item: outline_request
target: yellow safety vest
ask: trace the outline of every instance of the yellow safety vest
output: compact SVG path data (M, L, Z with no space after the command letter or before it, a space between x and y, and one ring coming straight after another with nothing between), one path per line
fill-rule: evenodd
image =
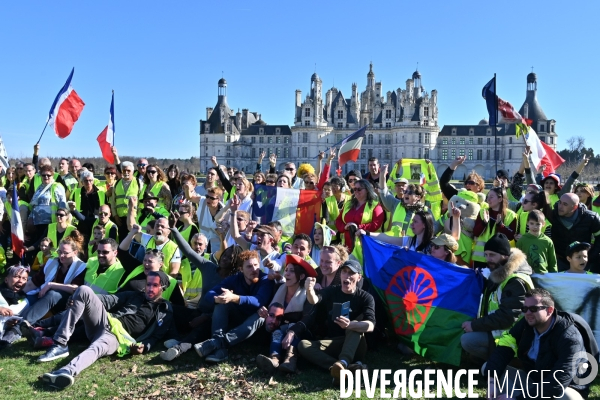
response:
M534 288L534 286L530 276L526 274L520 273L514 273L505 279L498 287L495 291L489 294L488 305L488 315L493 313L500 308L499 307L501 300L501 295L504 288L510 279L517 277L524 281L527 287L526 290L530 290ZM493 337L496 339L500 338L504 332L509 330L512 326L506 329L502 330L503 329L492 331ZM485 317L482 314L481 317Z
M472 255L472 261L486 262L484 252L484 248L485 244L489 239L495 235L496 224L493 224L493 228L490 228L489 222L486 227L480 236L476 238L475 245ZM508 227L516 217L516 214L511 210L507 209L504 217L503 224ZM486 210L480 210L480 216L483 220L484 211Z
M81 212L81 190L84 188L76 188L71 194L70 199L71 201L75 201L76 205L76 209ZM99 199L100 205L101 206L105 204L106 204L106 193L102 191L98 190L97 189L97 194Z
M105 229L104 238L109 238L110 231L115 224L111 221L109 220L104 226ZM96 219L92 227L92 234L94 228L99 225L99 219L96 218ZM118 233L117 232L116 242L119 243Z
M187 301L193 299L202 295L202 276L201 272L199 268L192 272L190 262L187 258L182 261L180 270L182 278L182 288L184 295L184 299ZM205 259L210 260L210 254L205 253L203 256Z
M48 225L48 231L47 236L52 242L52 246L56 248L58 248L58 241L57 236L58 238L57 227L57 223L52 223ZM76 228L76 227L72 225L68 225L64 232L63 237L64 238L70 235L70 233L77 229ZM54 257L58 256L54 254L57 252L53 252L53 256Z
M4 204L5 208L5 214L6 214L9 221L11 220L12 216L12 206L10 201L6 201ZM20 206L25 205L29 208L30 208L29 203L26 202L21 200L18 200L19 207Z
M558 194L553 194L549 196L550 204L552 208L554 207L555 203L559 201L560 198L559 198Z
M155 220L155 218L152 214L148 214L144 219L145 220L139 221L139 220L141 216L142 210L140 210L137 217L138 223L142 228L146 227L147 225L150 221ZM155 211L156 212L167 218L170 216L169 211L163 207L159 205L156 206Z
M517 227L516 231L517 233L522 235L526 233L527 233L527 220L529 213L530 212L523 211L522 208L518 210L517 215L518 219L517 220ZM544 224L542 227L542 234L546 229L547 227L551 227L552 225L548 219L546 219Z
M169 300L172 293L174 289L178 286L178 281L174 278L169 276L170 285L167 289L163 291L162 298L166 300ZM144 267L145 266L141 265L137 267L130 273L119 287L119 289L123 288L131 279L140 274L144 271Z
M104 272L99 275L97 273L99 266L99 262L97 257L90 257L86 264L85 284L91 288L96 294L111 294L117 291L119 282L125 272L125 270L118 259L114 264L113 264Z
M38 173L37 172L34 176L33 181L34 193L36 192L39 187L42 183L42 178L40 174ZM54 175L54 179L56 182L56 180L59 176L59 174L55 172Z
M136 177L131 182L126 193L123 186L122 179L116 184L114 192L115 196L115 204L117 215L120 217L124 217L127 215L129 199L132 197L139 195L139 185Z
M328 226L334 230L337 231L337 229L335 223L339 215L339 211L337 199L333 195L328 197L325 200L326 205L329 215L329 221Z
M148 189L147 183L143 185L140 194L141 192L141 197L143 198L145 194L149 192L151 194L154 196L159 198L158 202L158 206L159 205L165 208L168 208L166 204L164 203L163 199L159 197L160 192L166 183L162 181L157 181L152 187L151 189Z
M361 219L361 224L365 224L371 222L374 209L378 205L378 201L373 201L371 206L368 201L365 205ZM363 255L361 243L357 236L355 243L352 254L362 265ZM345 220L345 216L351 207L351 201L345 201L342 213L342 222L347 223ZM342 239L342 244L345 244L345 235L341 235Z
M416 165L420 166L421 171L425 179L425 184L423 185L426 191L425 197L422 201L429 201L431 205L431 212L435 220L437 220L441 217L442 203L443 197L442 195L438 177L433 163L428 163L423 159L402 159L401 168L401 177L407 179L411 183L420 185L420 179L413 179L411 167ZM396 178L398 170L398 166L396 163L390 173L388 181L386 182L389 189L393 191L394 189L394 179Z
M194 224L190 224L186 229L180 231L180 233L185 240L185 241L189 243L191 238L190 236L192 231L192 227L198 227Z
M161 251L164 255L164 264L162 270L168 275L170 271L170 263L175 253L178 249L178 245L169 239L163 247L162 247ZM156 249L155 237L152 237L146 245L146 249Z

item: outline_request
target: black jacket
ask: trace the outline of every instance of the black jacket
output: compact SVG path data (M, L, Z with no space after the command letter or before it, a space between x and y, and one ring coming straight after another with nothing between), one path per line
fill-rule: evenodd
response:
M557 204L555 204L552 214L552 227L551 231L557 257L565 259L568 246L575 241L591 243L592 238L595 233L600 232L600 216L596 213L589 210L584 204L580 204L577 211L578 215L571 229L569 229L562 223L558 214ZM589 269L595 271L598 267L599 262L598 257L600 254L600 246L596 242L588 252L589 265Z
M516 340L517 348L517 357L521 360L524 372L546 370L554 371L550 373L546 372L543 377L543 384L541 373L533 372L529 375L529 383L539 383L538 394L543 390L544 396L557 397L561 395L564 387L571 387L576 390L586 399L589 393L589 384L579 385L573 382L577 372L573 365L577 366L580 358L577 354L584 355L586 351L591 352L598 360L598 347L594 338L593 333L585 321L577 315L559 311L555 313L556 320L548 332L540 338L538 355L535 361L531 360L527 354L531 348L534 338L534 328L530 327L524 317L508 332ZM495 372L499 376L505 372L507 366L514 356L514 350L510 347L498 345L487 364L485 374ZM523 399L527 398L519 391L520 395L517 399ZM584 343L587 342L590 347L586 350ZM583 339L582 334L587 337Z
M140 337L135 339L144 345L144 353L149 352L154 344L158 341L162 339L170 328L173 320L173 309L171 303L163 299L160 299L158 308L154 319L152 325L145 327L144 332ZM105 308L115 319L126 315L135 314L140 306L147 301L143 292L128 291L119 293L112 295L98 295L99 300L101 301Z

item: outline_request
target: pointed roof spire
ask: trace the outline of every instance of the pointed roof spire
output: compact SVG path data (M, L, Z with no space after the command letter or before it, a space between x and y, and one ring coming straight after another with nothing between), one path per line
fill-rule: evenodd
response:
M370 63L370 70L367 76L370 77L374 77L373 67L372 60Z

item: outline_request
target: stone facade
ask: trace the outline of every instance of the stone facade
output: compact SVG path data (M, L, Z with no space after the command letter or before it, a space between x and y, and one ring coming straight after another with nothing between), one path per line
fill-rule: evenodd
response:
M440 173L448 166L452 159L460 155L467 155L468 161L456 171L455 177L459 179L470 170L475 170L487 179L495 175L494 149L498 152L498 167L507 169L511 175L518 169L524 147L522 139L516 140L514 125L497 127L497 144L494 148L494 133L485 120L476 125L445 125L441 131L438 124L437 91L427 92L423 86L421 74L416 70L406 82L405 87L383 93L382 83L376 81L372 63L368 72L365 90L359 93L357 84L353 82L350 97L346 99L340 89L333 87L327 91L323 100L322 80L315 72L311 77L309 92L303 100L301 90L296 90L294 125L269 125L262 120L261 114L244 109L235 113L227 104L227 82L222 78L218 83L218 101L214 108L207 108L205 120L200 120L200 148L201 168L204 172L210 165L210 157L216 154L221 164L234 166L248 172L254 172L259 154L263 151L278 154L278 169L282 169L284 161L316 164L316 157L320 151L335 145L362 126L368 126L359 161L343 166L343 174L354 168L366 173L369 157L377 157L381 164L393 164L398 158L430 158ZM527 94L520 113L533 121L532 125L542 139L556 149L555 121L547 119L537 100L537 77L532 73L527 76Z

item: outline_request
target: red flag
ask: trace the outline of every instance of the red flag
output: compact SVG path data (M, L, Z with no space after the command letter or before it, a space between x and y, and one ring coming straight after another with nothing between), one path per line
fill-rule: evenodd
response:
M546 169L544 171L544 176L548 176L550 173L554 173L559 166L565 162L565 160L549 146L545 142L541 142L543 147L546 152L545 156L541 159L541 164L546 165Z
M114 135L115 131L114 120L114 92L113 92L110 109L109 121L107 125L97 138L103 157L109 164L114 164L114 156L110 147L114 145Z
M57 95L50 110L48 118L48 124L53 125L56 135L62 139L66 138L71 132L75 123L78 119L85 105L85 104L71 86L71 82L74 71L74 67L66 82Z

